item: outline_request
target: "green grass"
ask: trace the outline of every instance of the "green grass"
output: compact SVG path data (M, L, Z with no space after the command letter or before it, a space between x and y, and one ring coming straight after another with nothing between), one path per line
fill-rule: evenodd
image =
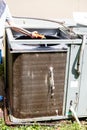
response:
M82 125L82 127L80 127L76 122L74 123L70 123L72 122L68 123L64 122L64 123L57 124L54 126L42 126L38 124L30 125L32 126L16 126L14 127L5 125L4 120L2 119L0 119L0 130L87 130L87 126L86 125Z
M71 123L73 124L68 124L61 126L61 129L59 130L87 130L86 126L81 126L81 127L76 123Z

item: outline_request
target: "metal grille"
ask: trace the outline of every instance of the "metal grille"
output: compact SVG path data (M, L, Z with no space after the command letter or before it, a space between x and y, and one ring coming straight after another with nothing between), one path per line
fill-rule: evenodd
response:
M67 52L61 52L63 51L59 52L46 52L42 53L38 52L32 53L19 53L11 54L12 56L11 55L12 60L9 62L9 66L12 68L12 72L9 74L11 79L11 83L8 84L10 84L8 87L8 91L10 91L9 99L10 103L10 109L13 116L17 118L29 118L38 117L49 116L62 115L63 108L64 92L65 77L66 63ZM50 78L51 68L52 70L52 72L51 77L53 74L53 78L51 78L52 81L52 83L51 83ZM52 86L52 84L53 83L54 86ZM10 89L9 87L10 85Z

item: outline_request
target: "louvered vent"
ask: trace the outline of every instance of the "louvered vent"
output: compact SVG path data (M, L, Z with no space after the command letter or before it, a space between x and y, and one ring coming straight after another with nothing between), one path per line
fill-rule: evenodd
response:
M8 72L8 82L9 80L8 86L9 98L10 110L12 115L17 118L29 118L38 117L49 116L62 115L63 109L64 95L65 75L66 67L67 51L63 51L59 52L44 52L20 53L14 53L9 55L8 58L9 63Z

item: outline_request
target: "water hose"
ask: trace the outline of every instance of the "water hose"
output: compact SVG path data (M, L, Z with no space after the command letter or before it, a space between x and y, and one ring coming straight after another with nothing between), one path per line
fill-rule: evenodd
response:
M82 43L81 47L80 52L77 63L77 71L79 75L81 71L80 69L82 68L80 67L81 65L81 63L83 55L86 42L86 39L87 35L83 35L82 39Z

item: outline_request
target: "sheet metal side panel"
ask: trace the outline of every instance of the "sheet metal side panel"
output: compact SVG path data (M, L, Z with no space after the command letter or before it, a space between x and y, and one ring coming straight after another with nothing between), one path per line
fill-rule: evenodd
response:
M75 110L77 113L78 109L78 100L79 96L80 82L80 77L77 72L77 61L78 59L80 46L78 45L71 45L70 51L71 49L70 54L70 61L69 70L68 85L67 94L66 109L66 114L68 117L69 114L69 110L71 104L72 106Z
M86 44L82 58L81 67L81 78L80 83L79 96L78 112L78 115L82 117L86 117L87 115L87 105L86 101L87 97L87 46Z

